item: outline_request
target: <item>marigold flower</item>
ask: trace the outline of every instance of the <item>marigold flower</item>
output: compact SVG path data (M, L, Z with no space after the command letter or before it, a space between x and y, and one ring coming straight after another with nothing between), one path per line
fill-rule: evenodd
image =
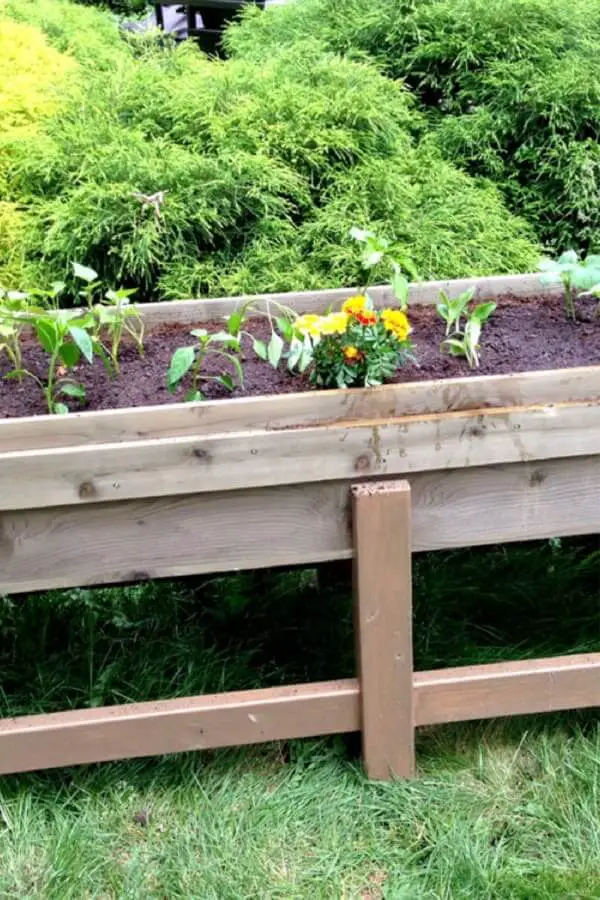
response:
M327 335L342 334L346 331L348 323L348 314L344 312L334 312L324 317L321 322L320 327L320 333L323 335Z
M361 312L358 312L355 316L356 320L361 324L365 326L376 324L377 320L377 315L375 311L366 309Z
M405 341L412 330L408 319L404 312L400 310L390 309L384 309L381 314L381 319L387 331L391 333L399 341Z
M304 336L317 337L321 336L321 328L323 320L321 316L314 314L306 314L298 317L295 321L294 326L297 331Z
M367 300L366 295L358 295L351 297L344 302L342 306L342 311L350 316L356 316L366 308Z
M362 358L362 354L358 348L354 346L348 346L343 349L345 361L353 361L358 360Z

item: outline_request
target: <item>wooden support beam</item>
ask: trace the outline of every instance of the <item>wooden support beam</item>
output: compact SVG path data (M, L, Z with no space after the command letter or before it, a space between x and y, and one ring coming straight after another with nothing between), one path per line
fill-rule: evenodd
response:
M416 673L414 681L415 713L415 726L426 725L600 706L600 653L452 668Z
M371 779L387 780L395 776L412 777L415 771L412 689L413 667L412 661L411 494L408 482L397 482L362 484L352 488L355 553L355 623L360 691L363 756L367 774Z
M72 711L0 720L0 775L70 765L313 736L358 731L365 722L364 706L367 699L356 678L336 681ZM411 677L415 708L409 721L406 706L400 704L399 714L386 721L387 713L376 692L369 697L374 703L367 712L381 714L380 721L370 717L369 728L382 729L366 733L379 750L387 740L388 751L407 763L407 735L412 739L412 727L501 716L600 706L600 653L413 673ZM382 688L385 703L390 700L390 685L398 690L399 680L389 680L385 676ZM371 777L378 777L373 755L369 757ZM400 674L406 689L406 667ZM407 730L401 733L400 720ZM382 774L389 777L387 766Z
M0 774L178 752L356 731L359 722L357 681L345 680L219 694L31 716L0 720Z

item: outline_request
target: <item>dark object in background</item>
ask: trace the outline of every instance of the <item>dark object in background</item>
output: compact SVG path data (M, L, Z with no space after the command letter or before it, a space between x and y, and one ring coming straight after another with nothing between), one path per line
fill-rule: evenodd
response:
M136 22L132 21L124 23L123 28L134 33L142 33L156 27L173 36L175 40L180 41L190 37L196 39L202 49L209 53L220 53L220 38L225 27L237 14L245 4L245 0L193 0L189 3L182 3L178 0L167 0L163 3L155 4L154 12L145 19ZM259 7L264 8L266 0L253 0Z

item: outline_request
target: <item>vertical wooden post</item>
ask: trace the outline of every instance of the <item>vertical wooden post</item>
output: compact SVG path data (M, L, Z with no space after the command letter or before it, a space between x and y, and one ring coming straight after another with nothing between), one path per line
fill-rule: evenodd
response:
M352 490L355 566L354 580L355 624L361 704L363 758L368 778L380 780L413 776L415 770L413 702L411 537L411 492L407 481L357 484Z

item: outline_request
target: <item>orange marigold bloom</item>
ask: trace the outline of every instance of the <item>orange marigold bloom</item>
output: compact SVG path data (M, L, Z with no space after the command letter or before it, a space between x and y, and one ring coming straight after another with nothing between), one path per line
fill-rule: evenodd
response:
M356 320L361 324L365 326L374 325L377 321L377 315L375 311L365 309L364 311L360 312L355 315Z

